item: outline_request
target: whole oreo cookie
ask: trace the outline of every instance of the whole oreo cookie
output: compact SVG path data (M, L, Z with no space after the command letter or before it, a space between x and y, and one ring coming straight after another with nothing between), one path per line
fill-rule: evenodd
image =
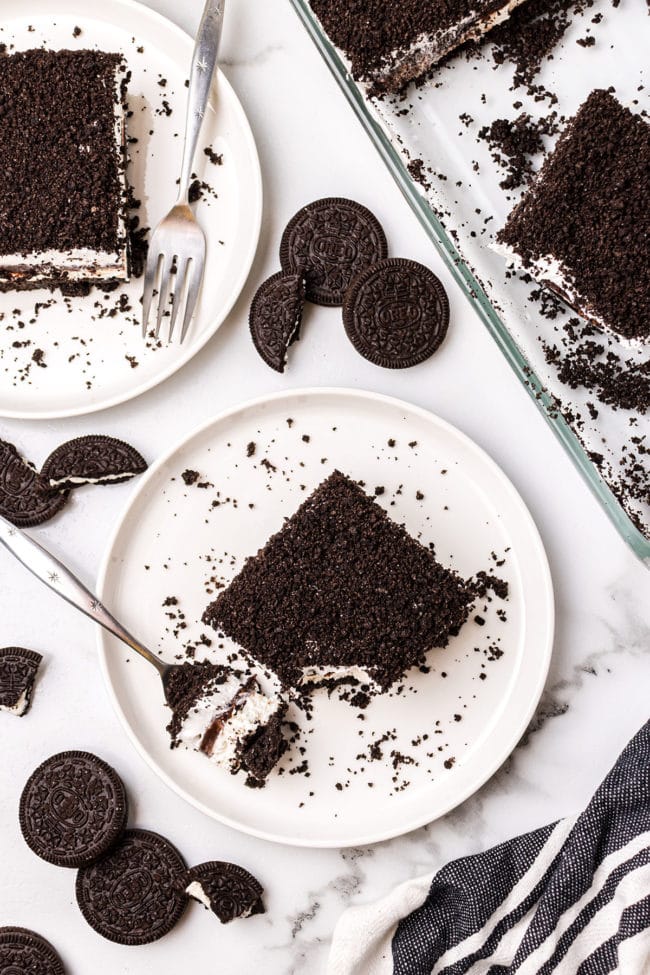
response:
M17 647L0 648L0 710L10 711L18 716L23 716L29 710L33 688L39 666L43 657L35 651Z
M137 450L125 442L115 438L103 435L89 435L71 440L61 445L52 452L43 465L40 476L48 482L49 487L57 489L77 487L86 484L98 484L121 483L147 470L147 463Z
M160 939L171 930L180 918L187 904L182 885L186 867L180 855L173 845L162 836L146 830L127 830L121 840L109 853L94 864L79 871L76 883L76 896L81 912L90 926L106 939L124 945L144 945Z
M25 840L34 853L43 859L58 866L79 867L92 863L113 846L126 826L127 814L127 799L123 783L115 771L97 756L84 752L70 751L57 754L46 760L29 778L21 796L19 810L20 825Z
M65 975L63 963L52 945L37 933L27 929L18 927L0 927L0 973L8 975Z
M191 868L186 875L184 888L185 893L215 913L221 922L225 924L237 918L244 918L256 914L265 913L262 901L263 888L253 875L243 868L233 863L218 861L210 861Z
M449 322L449 305L447 295L441 282L429 269L414 261L399 259L386 259L360 273L353 282L345 297L343 308L343 319L347 335L359 353L372 363L387 368L407 368L422 362L432 355L441 344L446 334Z
M266 280L257 291L251 305L249 320L251 334L255 348L261 357L270 367L278 372L283 373L286 364L288 349L300 336L300 329L305 298L305 282L302 273L287 273L279 272Z
M384 231L375 216L365 207L354 201L341 198L326 198L314 202L301 209L289 222L281 240L280 255L282 269L286 272L301 272L305 274L307 299L313 303L331 306L341 305L345 294L353 278L364 268L386 257L388 252Z
M68 495L64 492L53 490L48 481L27 464L19 454L15 446L5 441L0 440L0 514L19 527L34 527L50 519L64 506Z

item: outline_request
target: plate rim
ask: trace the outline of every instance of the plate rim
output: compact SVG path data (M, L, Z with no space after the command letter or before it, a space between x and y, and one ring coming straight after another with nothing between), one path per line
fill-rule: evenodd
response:
M236 92L218 64L215 77L219 86L226 90L236 113L240 118L254 172L254 181L246 195L254 204L254 229L229 300L218 315L210 319L204 333L197 338L196 344L187 346L186 351L156 375L131 389L95 403L66 409L59 408L30 411L23 409L12 410L0 407L0 415L3 419L40 420L63 419L89 415L109 409L135 399L165 382L190 362L210 341L225 322L241 295L250 274L259 244L262 224L264 202L261 166L256 142L248 117ZM161 28L173 31L178 39L191 48L195 38L170 19L139 0L104 0L104 4L109 7L123 8L125 18L132 9L142 12ZM67 0L63 1L62 9L57 9L57 17L66 16Z
M239 822L231 817L219 812L192 796L167 773L141 743L127 720L110 677L108 664L110 635L96 624L96 642L103 682L113 709L131 744L158 778L177 795L212 819L247 835L288 846L315 849L341 849L371 845L401 836L439 820L479 791L508 759L525 733L541 699L551 664L555 632L555 603L553 582L548 558L540 532L525 502L510 479L492 457L468 435L430 410L402 399L368 390L333 386L295 388L262 395L230 406L194 427L151 465L120 513L106 544L97 576L97 595L102 601L116 541L129 514L158 473L176 453L215 424L220 424L239 413L285 399L290 401L313 395L329 397L350 397L416 413L423 420L433 420L479 455L480 459L492 469L518 506L527 526L544 586L540 599L546 624L546 635L542 652L537 659L537 672L534 690L516 725L491 760L485 763L478 774L431 818L426 812L392 828L352 836L343 841L338 838L307 838L300 836L288 836Z

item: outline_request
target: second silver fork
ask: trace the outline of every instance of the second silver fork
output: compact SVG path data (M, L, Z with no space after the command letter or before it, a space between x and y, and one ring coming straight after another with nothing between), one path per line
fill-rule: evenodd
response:
M189 193L193 162L213 79L223 22L224 0L207 0L198 32L193 54L189 86L186 126L178 201L156 228L150 240L146 265L143 297L142 322L143 338L147 336L149 321L152 313L156 315L155 338L159 337L164 317L169 319L168 342L172 339L177 321L183 308L180 342L184 341L196 306L205 268L206 242L204 233L195 218L189 204Z

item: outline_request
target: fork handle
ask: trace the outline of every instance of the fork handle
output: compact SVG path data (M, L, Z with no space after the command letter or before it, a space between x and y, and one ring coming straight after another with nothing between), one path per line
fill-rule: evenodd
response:
M225 0L207 0L195 43L190 74L185 137L180 181L179 202L187 203L193 162L196 151L198 139L207 105L216 64L223 23L223 16Z
M61 562L31 537L0 516L0 544L4 545L25 567L57 594L103 627L150 662L162 674L165 669L165 665L124 628L108 611L97 597Z

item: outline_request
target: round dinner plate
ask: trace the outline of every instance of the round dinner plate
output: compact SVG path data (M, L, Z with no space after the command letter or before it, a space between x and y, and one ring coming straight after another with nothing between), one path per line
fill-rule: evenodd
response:
M173 374L203 347L224 320L240 294L252 264L260 232L262 205L261 175L255 143L243 109L224 75L217 71L211 103L204 120L194 166L197 178L205 185L195 211L208 239L206 273L196 315L183 345L143 341L139 324L143 278L137 278L108 296L95 288L87 298L64 298L58 291L0 292L0 415L8 417L48 418L78 415L106 408L139 395ZM141 226L153 228L175 201L184 131L187 88L193 40L179 28L155 12L131 0L29 0L0 0L0 41L18 51L43 46L52 49L96 48L124 54L131 74L128 89L129 180L141 205L137 212ZM220 166L205 154L206 147L223 157Z
M147 645L172 661L189 646L219 662L238 648L199 622L206 605L322 480L336 467L364 484L390 515L425 544L434 543L436 558L469 579L482 569L508 582L509 598L480 599L466 624L446 648L429 651L426 669L409 672L400 692L377 696L364 711L323 690L316 692L312 720L293 712L302 733L262 789L248 789L243 775L230 776L198 753L170 748L165 728L169 718L156 671L102 630L98 634L101 664L111 699L132 742L152 768L171 788L205 813L240 830L275 841L315 847L368 844L410 831L443 815L476 791L510 754L531 719L545 682L551 656L554 621L552 585L544 549L530 514L511 483L488 456L457 429L422 409L384 396L342 389L313 389L280 393L231 409L202 426L150 469L130 502L109 544L98 581L100 599Z

